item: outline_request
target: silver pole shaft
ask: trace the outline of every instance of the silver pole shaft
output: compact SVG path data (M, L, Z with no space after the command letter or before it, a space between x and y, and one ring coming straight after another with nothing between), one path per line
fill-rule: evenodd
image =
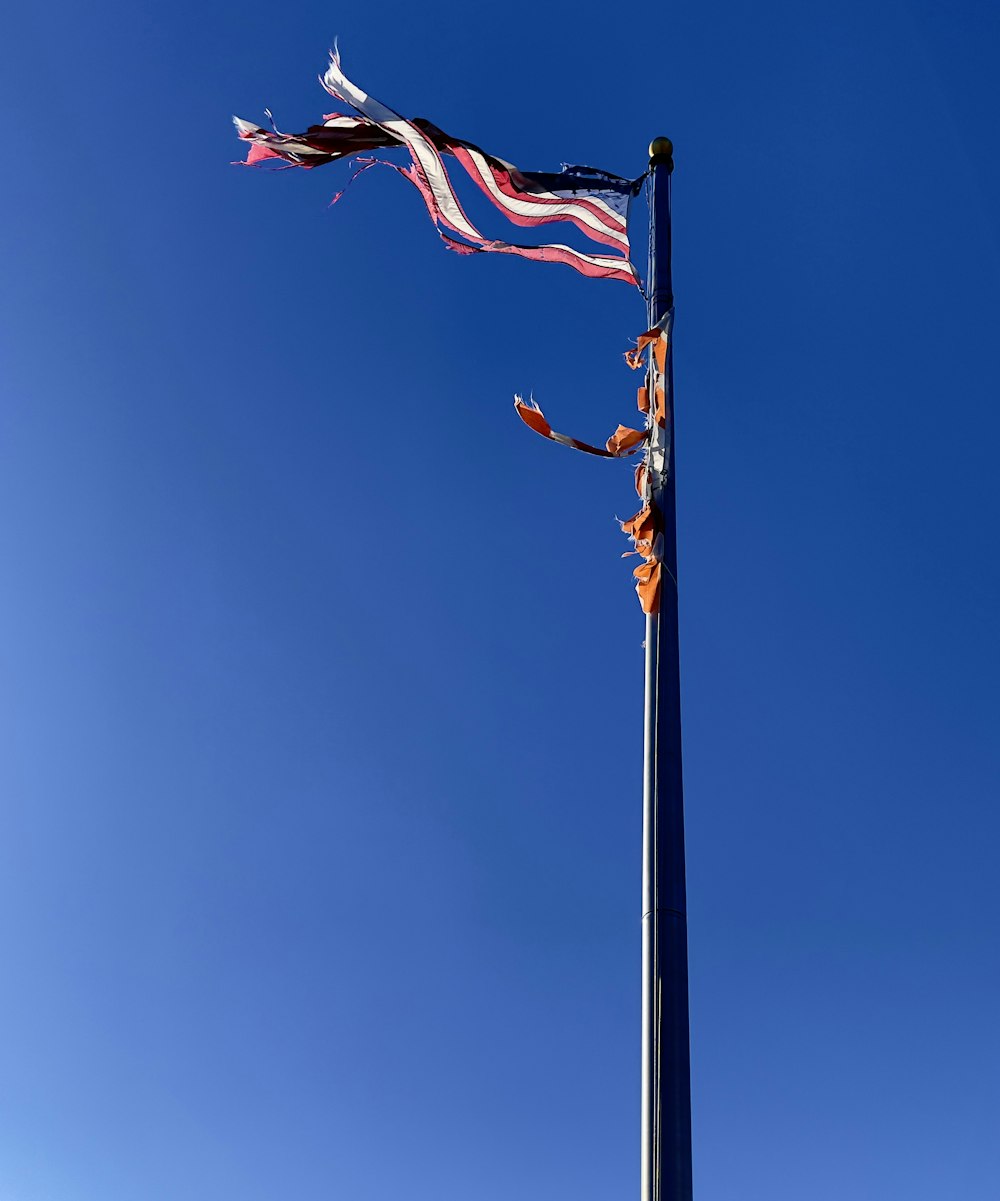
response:
M686 897L681 746L676 536L675 429L670 429L667 476L654 487L653 500L662 516L663 550L660 611L646 618L644 730L642 936L642 1034L641 1201L691 1201L692 1189ZM670 182L673 165L669 140L657 139L651 147L649 326L653 327L672 309ZM669 426L674 427L672 343L667 352L666 380ZM653 421L652 451L661 434Z

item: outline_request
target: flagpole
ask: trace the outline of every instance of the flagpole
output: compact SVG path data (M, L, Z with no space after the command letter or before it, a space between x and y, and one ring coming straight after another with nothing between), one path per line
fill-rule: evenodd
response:
M675 472L674 467L672 344L668 344L666 366L667 431L660 430L652 420L651 458L662 448L666 472L651 471L654 503L662 517L662 571L659 612L646 617L644 733L642 931L642 1030L641 1201L691 1201L692 1191L686 898L681 753ZM648 320L652 330L672 309L670 184L673 165L670 139L658 138L650 146L650 253L648 287Z

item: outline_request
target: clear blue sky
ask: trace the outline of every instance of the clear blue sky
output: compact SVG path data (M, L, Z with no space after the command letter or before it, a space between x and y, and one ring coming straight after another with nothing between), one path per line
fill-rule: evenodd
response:
M676 347L696 1178L698 1201L932 1201L995 1197L1000 1180L997 521L1000 170L995 121L1000 12L985 1L598 7L514 3L503 7L223 3L55 4L8 12L1 47L7 170L0 200L3 403L0 412L0 1200L5 1201L554 1201L637 1195L641 622L614 518L634 505L628 467L587 460L532 436L513 415L511 393L533 390L559 428L597 439L634 412L634 383L619 354L644 323L637 293L554 266L445 253L411 189L388 173L368 173L332 212L345 167L270 176L236 169L230 113L296 129L332 106L315 81L338 34L348 73L383 99L529 168L579 161L638 175L651 135L675 139Z

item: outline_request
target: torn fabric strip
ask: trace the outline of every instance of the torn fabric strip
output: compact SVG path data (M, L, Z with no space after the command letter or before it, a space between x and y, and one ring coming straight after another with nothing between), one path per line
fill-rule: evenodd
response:
M659 614L660 605L660 595L662 575L662 564L654 559L645 560L636 567L633 573L636 580L636 590L643 612L650 616Z
M636 430L620 425L607 441L604 450L553 430L541 410L533 401L526 402L518 395L514 403L518 414L527 426L545 438L588 454L606 458L622 458L631 454L648 439L648 430Z
M630 262L627 228L628 205L635 190L634 182L586 167L565 167L558 173L523 172L469 142L449 136L425 119L407 120L346 79L336 52L322 82L327 91L361 115L336 113L301 134L283 134L234 118L239 137L250 143L247 164L256 165L277 158L287 165L310 168L373 150L403 147L411 154L409 167L393 166L417 187L446 245L461 253L503 252L536 261L565 263L587 277L620 279L637 286L639 280ZM492 203L515 225L538 226L557 221L570 222L590 240L606 249L601 253L588 253L560 243L531 247L484 237L462 209L442 157L445 153L457 162Z

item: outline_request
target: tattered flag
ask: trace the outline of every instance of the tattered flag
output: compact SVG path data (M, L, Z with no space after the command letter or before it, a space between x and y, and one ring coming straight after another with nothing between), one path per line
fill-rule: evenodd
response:
M277 158L288 166L310 168L373 151L403 146L410 154L409 165L401 166L388 160L368 160L394 168L417 188L442 239L449 248L467 254L488 252L511 254L534 261L565 263L587 277L619 279L637 286L638 277L630 261L627 225L629 203L639 183L587 167L567 166L555 173L526 172L466 141L452 137L424 119L406 119L358 87L344 74L336 51L321 82L327 91L355 112L330 114L301 134L285 134L233 117L239 138L250 143L246 164L257 165ZM560 243L530 246L486 238L467 216L454 189L443 154L459 165L493 204L514 224L533 227L559 221L573 223L588 239L614 252L588 253Z

